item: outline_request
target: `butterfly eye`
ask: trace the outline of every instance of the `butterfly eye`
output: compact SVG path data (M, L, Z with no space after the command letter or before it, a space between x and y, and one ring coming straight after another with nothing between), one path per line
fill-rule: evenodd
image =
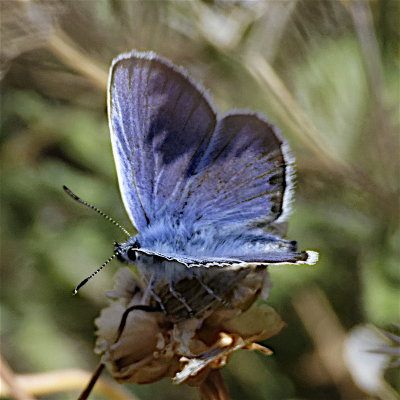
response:
M136 247L135 245L133 249L132 247L128 249L126 254L129 260L131 261L135 261L136 259L136 254L135 247Z

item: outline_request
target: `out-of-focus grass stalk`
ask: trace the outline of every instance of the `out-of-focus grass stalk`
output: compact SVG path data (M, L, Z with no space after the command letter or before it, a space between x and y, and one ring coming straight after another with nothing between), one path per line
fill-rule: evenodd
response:
M29 394L29 391L19 382L18 378L11 369L5 361L0 356L0 379L1 377L0 386L0 397L4 397L8 395L12 396L17 400L36 400ZM3 391L7 392L4 395Z
M323 291L317 286L309 287L294 297L292 303L304 326L314 343L318 356L329 375L341 394L341 399L349 399L360 398L361 392L355 393L355 388L351 381L350 375L344 362L342 355L343 345L346 337L346 333Z
M268 12L260 18L255 21L257 23L259 31L254 40L248 40L246 44L246 52L257 52L262 54L267 61L273 61L277 55L281 45L281 41L285 34L287 24L288 24L299 3L298 1L291 1L289 2L273 2L268 3Z
M382 171L380 175L383 180L375 184L375 192L379 194L378 198L383 198L388 208L392 208L393 212L397 214L398 206L398 202L396 194L385 188L390 187L390 174L391 170L384 164L380 162L381 155L393 154L396 158L398 154L398 141L396 136L394 143L391 135L390 118L388 118L389 111L384 94L385 88L383 67L380 49L373 22L373 18L370 6L371 1L349 0L339 0L347 10L351 16L358 39L363 60L373 106L375 118L373 122L377 132L373 140L376 147L375 156L377 159L374 166ZM361 176L361 181L365 181L366 176ZM388 149L388 141L390 140L392 144ZM386 183L383 179L387 178Z
M275 111L280 117L302 142L305 148L308 148L314 155L321 165L334 174L346 177L363 190L372 193L377 200L383 199L389 208L397 208L397 201L392 194L370 176L363 171L352 165L347 164L332 152L325 143L322 132L318 130L312 120L302 108L293 96L282 80L265 58L257 54L250 54L245 57L244 63L248 70L272 97L270 104L274 107Z
M78 48L74 42L68 38L55 22L53 22L53 28L47 39L47 46L61 61L94 84L98 88L104 92L107 88L107 80L108 72L97 64L95 61ZM19 0L21 4L25 4L26 8L26 16L35 25L39 24L37 21L33 20L35 14L29 13L29 7L35 4L32 0Z
M326 146L321 134L311 120L292 95L289 90L270 64L261 56L257 54L249 54L243 62L249 71L255 78L267 91L273 95L276 105L275 110L306 147L310 149L321 163L331 170L343 169L345 167L340 159L336 157L333 153L328 151L328 146Z
M54 33L48 38L48 47L58 58L71 68L73 69L93 83L98 88L104 92L107 88L107 71L98 66L94 61L77 48L74 44L60 29L56 29Z
M382 99L383 83L383 70L378 43L373 24L371 10L368 1L353 1L355 0L345 3L350 12L359 41L364 59L364 63L369 83L371 87L371 92L375 99L378 100Z
M352 18L355 30L358 38L362 56L373 107L375 111L376 118L374 122L375 126L379 129L379 135L376 136L375 143L377 147L377 157L388 153L387 144L387 139L390 135L391 130L388 116L389 112L384 94L385 89L384 76L381 54L373 22L373 18L369 1L352 0L344 3L348 10ZM384 179L389 172L380 162L376 162L376 167L381 169L381 175ZM391 150L396 157L395 147L394 142ZM384 184L390 185L390 177Z
M10 385L9 380L5 378L5 372L4 363L2 360L1 365L1 376L4 383L0 385L0 398L12 396L19 400L34 400L33 395L39 396L68 391L80 391L87 383L92 375L87 371L76 369L33 374L13 375L13 386ZM138 400L138 398L124 389L116 383L110 382L100 378L94 389L94 391L109 399L116 400ZM19 392L15 392L15 388L19 388Z
M305 147L310 149L315 156L324 166L330 170L345 173L348 168L341 159L331 152L328 149L323 138L323 134L319 132L312 120L301 107L291 93L264 55L262 56L258 45L253 49L250 40L247 50L241 60L242 64L259 83L266 92L271 94L270 103L280 117L297 136L301 140ZM206 41L210 41L222 53L226 53L235 46L225 46L219 41L214 39L207 28L210 25L204 23L205 19L204 14L217 17L208 6L194 2L191 3L193 11L197 16L196 21L198 30L203 36ZM296 6L296 1L293 6L283 8L278 4L273 5L268 9L271 13L275 11L285 17L279 19L275 18L273 26L273 31L265 37L274 37L274 45L276 48L279 44L279 39ZM228 43L232 42L237 45L240 40L235 37L242 35L251 19L244 18L233 31L231 40L224 40ZM260 16L253 16L253 23ZM265 24L269 30L271 24ZM275 37L275 31L279 33Z
M311 116L305 111L285 84L282 79L272 66L269 57L273 58L273 53L260 51L260 47L251 45L251 43L259 43L260 37L256 35L255 39L246 43L247 50L240 52L245 55L240 58L241 65L247 69L269 96L269 104L280 118L314 156L316 161L313 165L319 165L332 175L342 178L371 195L371 200L387 204L388 209L397 209L397 200L389 190L390 185L385 185L357 166L346 162L339 155L332 151L325 138L330 132L321 132L316 126ZM267 37L274 37L274 47L279 46L280 37L296 7L272 2L268 4L268 13L255 14L251 17L238 15L236 25L226 32L227 38L220 40L210 33L210 24L206 17L211 17L212 21L218 21L223 22L225 17L215 13L212 8L202 3L191 2L196 28L206 42L209 42L222 53L237 61L238 57L234 50L240 41L239 37L244 33L249 25L259 19L276 12L285 17L273 18L273 24L265 24L263 35ZM372 37L376 38L371 22L369 4L363 4L364 15L363 29L356 28L360 39L368 31L367 40ZM380 60L379 53L376 45L360 45L368 50L369 57L374 55ZM376 124L381 127L380 121L385 119L385 110L381 107L379 120ZM347 6L356 6L357 1L336 0L343 2ZM377 66L376 70L383 70ZM378 60L377 65L381 65Z
M313 341L319 358L329 374L332 380L340 392L343 399L363 398L362 392L355 392L355 387L351 382L350 374L343 358L343 348L346 338L346 333L324 292L317 286L308 287L293 298L293 305L303 324ZM376 395L383 400L399 400L400 398L398 394L388 383L382 380L380 390Z

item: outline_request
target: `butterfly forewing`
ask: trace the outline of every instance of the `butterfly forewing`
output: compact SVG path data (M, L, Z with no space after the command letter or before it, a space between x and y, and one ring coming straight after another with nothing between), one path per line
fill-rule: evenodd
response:
M161 215L170 213L180 206L177 203L186 184L187 171L193 170L205 151L216 123L216 117L209 103L199 89L195 87L183 73L166 61L150 53L139 53L133 52L121 56L114 60L110 73L109 86L109 114L112 144L123 201L130 217L137 229L141 230Z

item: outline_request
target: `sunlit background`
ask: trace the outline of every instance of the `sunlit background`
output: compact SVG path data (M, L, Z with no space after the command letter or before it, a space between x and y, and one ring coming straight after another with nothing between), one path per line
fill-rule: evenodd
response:
M280 334L264 343L275 351L273 357L244 351L235 355L223 372L233 400L296 399L396 399L400 378L398 369L386 367L390 361L384 355L379 368L363 370L376 361L363 362L357 350L364 337L347 339L352 328L368 322L375 347L388 340L377 328L398 334L399 310L399 146L399 1L302 0L296 1L125 1L115 0L81 1L2 1L1 5L1 267L1 330L2 376L1 396L6 397L14 384L14 396L19 399L18 390L42 399L73 399L99 361L94 352L94 319L107 303L105 292L113 287L113 276L119 265L114 261L75 297L70 296L74 286L113 253L113 240L121 240L121 233L105 220L68 198L61 188L65 185L131 229L131 225L121 203L111 151L105 105L107 70L113 57L129 49L152 50L184 67L209 90L220 113L236 107L261 111L279 127L290 144L297 161L297 193L294 211L289 221L288 238L299 241L299 248L319 250L320 262L314 267L271 267L273 286L269 302L288 324ZM147 386L125 385L121 388L135 400L199 399L195 388L173 385L167 380ZM105 387L102 394L95 392L92 399L117 398L116 391L107 395Z

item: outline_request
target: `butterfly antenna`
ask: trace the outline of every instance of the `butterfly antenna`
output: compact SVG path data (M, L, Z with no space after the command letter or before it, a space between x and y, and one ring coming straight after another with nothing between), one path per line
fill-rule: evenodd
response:
M98 273L117 256L118 253L115 253L109 258L95 271L89 276L79 283L73 292L73 295L76 295L81 287L83 286Z
M122 231L123 231L125 235L129 237L132 236L128 231L112 218L107 215L102 211L101 210L85 201L72 192L69 188L64 185L63 184L63 188L66 193L72 198L80 203L93 210L106 219L116 226Z

